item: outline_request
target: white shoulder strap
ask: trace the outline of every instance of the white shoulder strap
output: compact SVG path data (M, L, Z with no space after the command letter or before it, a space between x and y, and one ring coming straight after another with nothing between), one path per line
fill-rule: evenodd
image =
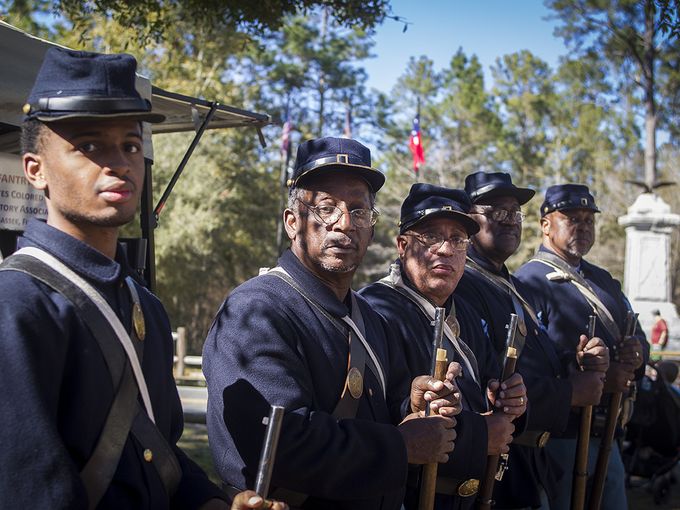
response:
M405 292L408 297L418 305L430 321L434 321L435 313L435 308L433 304L402 282L403 281L398 264L391 264L389 275L378 281L383 284L394 289L400 289ZM475 356L472 350L468 348L469 354L460 346L459 339L448 324L444 321L444 333L453 348L457 353L471 378L479 385L480 384L472 363L469 358L469 355Z
M155 423L153 411L148 390L137 354L128 333L113 310L99 292L85 280L59 260L50 254L38 248L32 247L25 247L14 253L30 256L41 261L68 279L82 290L93 302L111 325L127 355L132 367L146 411L151 421Z
M547 260L534 258L530 260L542 263L555 270L544 276L550 281L558 281L562 280L571 282L579 291L589 303L596 313L600 312L604 318L603 323L606 327L608 323L616 326L615 321L611 313L603 302L599 298L592 289L583 284L561 268ZM620 334L610 331L616 339Z
M348 325L363 345L366 351L369 355L377 371L384 397L386 397L386 386L385 377L380 363L372 348L365 338L360 329L348 314L339 319ZM268 273L278 273L288 278L283 280L288 283L297 291L309 302L318 309L323 309L320 304L315 301L298 285L292 285L290 281L292 278L283 267L278 266L265 272L261 270L260 275ZM326 316L330 315L327 311L323 310Z

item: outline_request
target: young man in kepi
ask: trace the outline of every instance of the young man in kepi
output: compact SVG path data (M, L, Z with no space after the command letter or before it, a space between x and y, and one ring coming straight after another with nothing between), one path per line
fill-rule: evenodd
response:
M107 55L50 48L47 53L24 109L26 115L22 131L23 166L28 182L45 193L48 215L47 222L31 220L18 244L19 253L5 259L0 272L0 388L0 431L0 505L3 509L50 508L154 509L159 508L228 508L225 496L176 445L183 428L182 410L172 374L173 348L168 318L159 300L131 276L122 246L117 243L119 228L134 219L143 185L142 121L157 122L163 120L134 89L136 62L129 54ZM262 507L263 501L250 493L241 496L234 509Z

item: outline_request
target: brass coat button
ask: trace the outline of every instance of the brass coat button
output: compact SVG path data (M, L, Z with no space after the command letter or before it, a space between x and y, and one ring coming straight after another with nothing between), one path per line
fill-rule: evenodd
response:
M134 328L136 335L140 340L144 340L146 335L145 322L144 315L140 306L137 302L133 304L132 315Z
M147 462L152 462L153 458L153 454L152 450L148 449L145 449L143 453L144 460Z
M347 383L349 391L351 395L354 399L358 399L362 396L363 390L363 377L361 373L358 368L352 367L349 371L347 377Z

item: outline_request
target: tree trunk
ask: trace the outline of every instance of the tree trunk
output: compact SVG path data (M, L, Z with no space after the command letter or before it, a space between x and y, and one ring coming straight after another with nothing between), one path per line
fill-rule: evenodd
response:
M651 187L656 180L656 164L657 160L656 147L656 127L657 121L655 99L654 95L655 91L655 80L654 69L656 53L654 46L654 38L655 32L654 19L655 9L653 0L647 0L645 3L645 29L643 41L644 46L643 67L644 92L645 110L645 183Z
M323 136L324 121L325 95L326 87L324 74L322 69L320 69L320 73L318 81L319 100L318 123L318 138ZM328 8L324 8L322 12L322 23L320 35L320 42L323 47L326 42L327 27L328 21Z

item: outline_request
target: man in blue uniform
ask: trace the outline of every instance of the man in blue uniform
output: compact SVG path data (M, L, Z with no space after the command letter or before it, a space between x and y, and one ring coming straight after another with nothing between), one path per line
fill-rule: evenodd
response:
M574 332L585 332L590 314L597 316L595 334L603 340L610 350L610 361L600 407L594 408L590 443L588 473L593 474L609 392L627 392L630 381L639 377L649 350L643 333L638 324L633 336L623 338L627 313L630 308L619 283L605 270L590 263L583 259L595 242L594 214L599 211L586 185L564 184L549 187L540 210L541 215L542 245L534 258L522 266L516 273L517 279L523 284L540 320L564 365L571 371L576 370L575 353L581 347ZM552 438L546 447L563 467L565 474L557 488L559 505L554 508L568 508L579 416L571 412L566 429L559 439ZM602 509L622 509L627 507L624 483L624 472L618 447L615 441L610 457L602 504Z
M582 337L588 355L582 361L589 370L575 371L565 378L557 353L538 322L533 309L526 300L526 289L508 271L505 262L520 246L523 215L520 208L534 196L534 190L514 186L509 174L476 172L465 178L465 189L472 202L471 213L481 228L471 239L465 273L456 289L456 294L461 296L480 313L487 323L487 329L498 354L503 352L509 314L514 313L520 317L520 334L525 337L525 344L518 362L518 370L524 378L531 406L528 416L527 431L515 439L510 447L509 468L503 479L496 487L495 499L499 508L548 507L546 495L554 499L554 477L561 473L560 467L552 464L543 448L550 434L562 433L566 427L571 407L598 403L601 396L603 372L607 367L607 352L601 340Z
M413 185L401 208L400 230L396 240L399 257L387 277L365 288L360 292L396 331L395 342L405 353L411 375L429 370L432 357L432 323L436 306L446 308L445 345L448 358L461 364L462 374L457 379L463 399L463 411L458 418L456 449L447 465L440 467L437 491L437 509L468 508L474 504L474 495L484 472L488 456L507 452L514 428L512 420L523 413L526 407L525 390L520 376L516 374L504 384L502 398L498 399L497 406L505 408L507 413L479 414L488 411L486 386L490 379L499 377L500 371L490 344L481 327L481 319L461 300L454 300L453 292L463 272L469 235L476 233L480 226L467 214L471 204L464 191L421 183ZM414 486L407 499L407 508L418 508L418 492ZM496 389L498 382L492 382L491 389Z
M4 509L109 508L113 509L188 508L228 508L224 495L176 445L183 428L182 410L172 374L173 350L169 320L160 302L131 276L123 248L117 242L119 228L134 219L144 180L141 121L161 121L134 89L136 61L130 55L109 55L49 49L27 102L22 135L24 175L35 188L44 191L48 212L47 222L32 220L19 240L20 255L7 257L0 272L0 337L1 437L0 458L0 506ZM255 500L240 503L238 509L263 505ZM91 299L77 290L88 286ZM59 267L64 279L48 267Z
M222 304L204 345L203 362L209 393L207 421L211 448L219 474L227 483L239 488L249 486L255 474L261 441L253 432L269 403L286 407L272 480L274 492L294 507L321 509L400 509L409 463L445 462L453 447L455 419L451 416L459 411L452 381L455 367L451 367L446 384L423 376L412 381L406 376L403 355L389 342L387 324L350 287L353 274L361 262L372 237L377 214L374 208L375 194L385 181L382 173L372 168L369 149L354 140L322 137L299 145L284 222L291 246L280 258L277 267L238 286ZM403 416L424 409L427 398L442 416L402 420Z

